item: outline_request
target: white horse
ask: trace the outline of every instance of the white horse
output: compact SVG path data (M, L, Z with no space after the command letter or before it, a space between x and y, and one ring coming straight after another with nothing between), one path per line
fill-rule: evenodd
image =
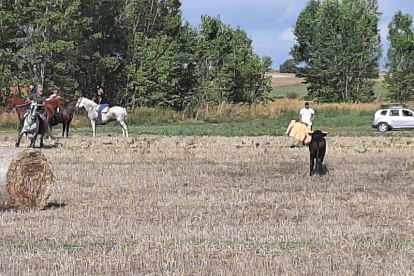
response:
M128 137L128 131L127 126L124 119L128 116L127 112L125 108L119 106L115 106L108 109L107 112L102 112L102 123L106 123L112 121L117 121L120 123L122 130L122 137ZM95 137L96 131L96 121L98 117L98 111L97 113L98 104L91 100L83 97L80 97L77 102L76 106L76 110L83 107L85 108L88 114L88 118L90 119L93 133L93 137Z
M48 126L47 121L44 114L40 115L36 114L36 110L38 105L32 102L30 110L26 110L24 114L24 120L22 129L19 135L18 140L14 146L19 147L23 134L30 134L34 134L31 140L29 147L35 147L35 142L39 133L41 135L40 140L40 147L44 147L43 139L48 130ZM39 116L44 117L40 119Z

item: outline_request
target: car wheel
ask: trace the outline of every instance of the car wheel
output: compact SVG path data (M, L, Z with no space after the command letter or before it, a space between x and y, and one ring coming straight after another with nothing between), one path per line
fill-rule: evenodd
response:
M387 123L379 123L378 126L378 131L383 132L384 132L388 131L389 127Z

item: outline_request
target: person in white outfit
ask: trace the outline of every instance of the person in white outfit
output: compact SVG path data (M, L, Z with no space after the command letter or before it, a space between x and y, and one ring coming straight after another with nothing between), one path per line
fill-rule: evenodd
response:
M313 108L309 107L309 102L305 102L305 107L300 109L299 112L298 117L299 115L300 122L310 126L312 131L313 129L313 120L314 120L316 116L315 112Z

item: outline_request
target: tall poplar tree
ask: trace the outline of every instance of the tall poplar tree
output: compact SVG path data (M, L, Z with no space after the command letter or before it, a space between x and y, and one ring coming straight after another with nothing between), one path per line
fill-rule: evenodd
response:
M388 50L386 67L389 69L385 78L385 82L390 92L390 98L395 101L402 102L406 102L414 97L414 36L413 17L408 14L404 14L399 10L394 16L388 27L388 39L390 42L390 46Z
M305 83L308 84L308 95L310 99L315 99L321 102L368 102L373 100L373 86L379 73L379 67L378 62L381 56L381 45L378 25L380 14L377 9L376 0L327 0L322 3L316 0L311 0L299 16L294 31L297 42L291 50L291 54L299 66L296 75L305 79Z

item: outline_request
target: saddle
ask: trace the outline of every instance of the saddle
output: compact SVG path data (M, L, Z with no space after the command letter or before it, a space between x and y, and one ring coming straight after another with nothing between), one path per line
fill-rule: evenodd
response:
M109 105L105 107L101 112L102 113L107 113L109 109ZM97 105L96 110L96 112L100 113L98 112L101 105Z

